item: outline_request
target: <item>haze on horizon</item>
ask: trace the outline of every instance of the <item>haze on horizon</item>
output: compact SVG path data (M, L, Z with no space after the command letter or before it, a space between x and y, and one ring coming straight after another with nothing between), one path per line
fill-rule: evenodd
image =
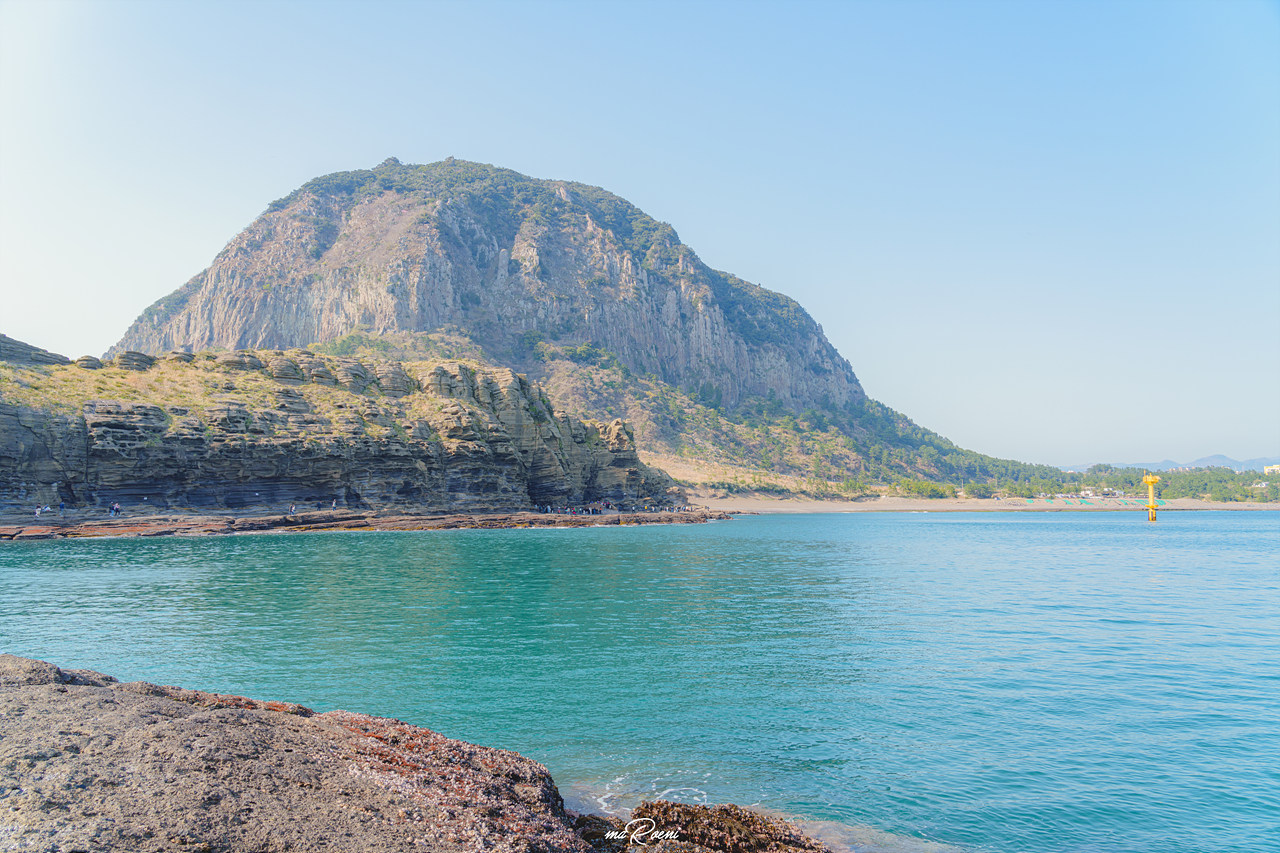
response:
M411 164L457 157L606 188L672 225L708 264L794 297L819 321L871 395L967 448L998 456L1058 464L1280 455L1280 5L1262 0L1061 4L986 2L717 3L187 3L0 0L0 332L72 356L105 351L146 306L192 277L270 202L319 174L370 167L391 155Z

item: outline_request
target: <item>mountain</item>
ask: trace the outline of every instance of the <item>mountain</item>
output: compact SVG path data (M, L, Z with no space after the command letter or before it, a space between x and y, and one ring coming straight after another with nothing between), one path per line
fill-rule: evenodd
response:
M1267 466L1280 464L1280 457L1261 457L1244 460L1239 460L1219 454L1203 457L1190 462L1179 462L1169 459L1158 462L1128 463L1104 463L1116 468L1128 468L1155 471L1167 471L1172 469L1220 467L1227 468L1237 472L1252 471L1261 472ZM1063 470L1083 472L1091 468L1091 464L1067 467Z
M277 202L227 245L208 268L143 313L113 349L159 353L172 349L286 348L333 340L358 329L374 333L422 332L453 326L505 361L528 359L539 342L590 344L614 354L630 371L688 389L703 388L727 406L772 392L789 408L840 407L866 397L852 370L800 306L791 299L705 266L669 225L655 221L628 202L599 188L563 181L535 180L505 169L452 159L425 166L407 166L391 158L376 168L319 177Z
M207 269L144 311L110 353L305 347L326 355L389 359L459 358L525 373L575 418L624 419L634 425L637 444L650 460L690 482L719 482L725 486L858 494L873 482L1053 479L1058 469L1000 460L965 450L866 396L850 364L832 347L817 323L792 299L706 266L671 228L603 189L573 182L535 179L498 167L452 159L428 165L405 165L392 157L375 168L322 176L277 201L224 248Z

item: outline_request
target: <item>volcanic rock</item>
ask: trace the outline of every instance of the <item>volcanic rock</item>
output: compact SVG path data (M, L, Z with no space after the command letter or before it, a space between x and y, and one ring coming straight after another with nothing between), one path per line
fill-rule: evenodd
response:
M487 351L528 355L539 340L607 352L637 375L651 374L679 388L700 388L731 408L746 397L774 395L796 412L809 407L842 407L865 398L851 367L828 342L819 326L791 299L706 266L671 228L603 189L562 181L538 180L492 166L452 159L420 167L388 160L376 168L319 177L272 205L216 256L208 268L143 312L113 350L280 348L334 340L359 328L376 334L457 328ZM383 392L402 394L398 381Z
M523 376L507 369L484 370L457 362L414 364L412 373L397 361L366 365L354 359L332 359L303 352L278 353L241 351L183 362L169 359L151 369L163 372L167 397L150 385L127 399L77 399L65 392L55 402L19 403L22 386L37 389L55 367L32 367L0 402L0 507L23 508L36 501L51 504L241 509L298 504L325 508L338 501L348 508L398 507L415 510L502 511L607 500L623 504L685 502L667 495L673 481L640 463L631 431L622 423L581 422L550 410L543 394Z
M639 805L630 824L614 817L570 814L545 767L516 753L473 745L401 721L338 710L319 714L302 705L137 682L126 683L92 670L64 670L46 662L0 653L0 846L37 853L98 850L239 852L297 850L354 853L425 851L460 853L828 853L827 848L783 822L733 806L694 806L660 801Z
M71 361L66 357L0 334L0 361L22 364L51 365L67 364Z

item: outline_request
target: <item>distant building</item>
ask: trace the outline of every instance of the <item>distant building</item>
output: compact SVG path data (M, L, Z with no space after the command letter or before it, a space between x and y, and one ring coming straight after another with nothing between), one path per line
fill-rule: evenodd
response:
M1272 465L1264 466L1263 472L1265 474L1263 475L1280 474L1280 464L1276 465Z

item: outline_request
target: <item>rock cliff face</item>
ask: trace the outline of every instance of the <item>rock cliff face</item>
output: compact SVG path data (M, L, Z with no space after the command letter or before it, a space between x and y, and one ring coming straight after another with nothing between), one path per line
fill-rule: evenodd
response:
M671 479L639 462L630 428L623 423L580 422L552 410L546 397L522 375L504 369L484 370L460 362L374 363L318 356L307 351L238 351L226 353L173 353L157 360L136 352L123 353L104 366L0 366L0 506L110 504L237 508L329 505L335 500L345 507L409 506L421 509L492 510L584 503L604 499L625 503L667 501Z
M704 388L729 407L748 395L775 394L787 407L844 406L865 396L852 370L801 307L789 298L706 267L667 224L656 222L625 201L598 188L567 182L535 180L507 170L452 159L427 166L408 166L391 159L374 169L319 177L277 203L228 244L207 269L145 311L111 353L134 350L156 354L173 349L292 347L333 340L359 327L377 333L456 327L508 363L528 355L539 340L569 345L591 343L615 354L630 370L690 389Z
M12 338L0 333L0 361L4 361L21 364L66 364L70 361L64 356L56 354Z

